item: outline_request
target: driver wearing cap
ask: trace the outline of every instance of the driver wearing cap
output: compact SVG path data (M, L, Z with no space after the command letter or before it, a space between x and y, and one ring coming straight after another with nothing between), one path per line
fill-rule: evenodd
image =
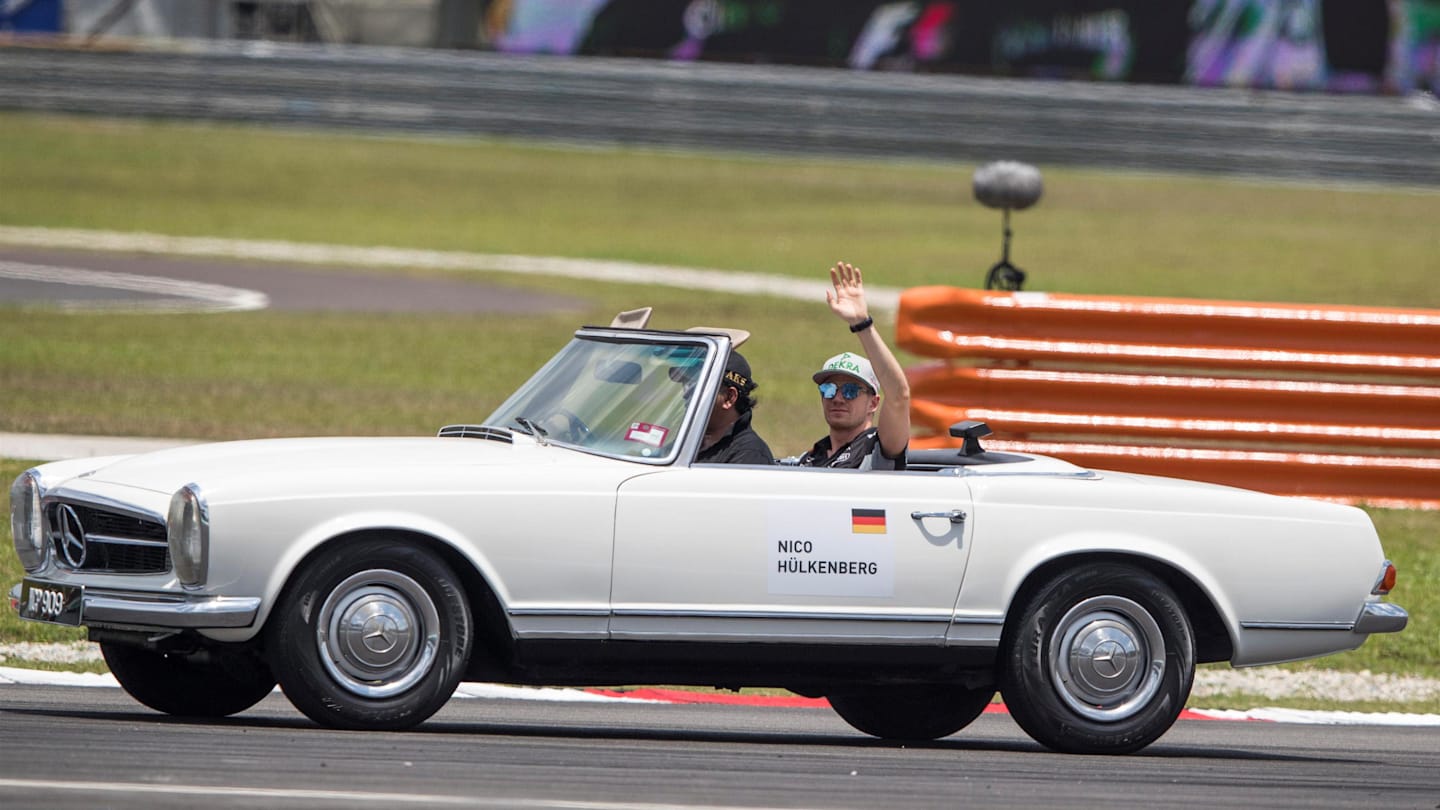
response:
M905 455L910 436L910 389L903 369L876 330L866 304L860 270L842 261L829 270L834 290L825 293L832 312L849 324L850 331L858 336L862 349L875 363L858 354L844 352L829 359L811 378L818 384L824 418L830 431L797 461L800 466L890 470L905 469Z

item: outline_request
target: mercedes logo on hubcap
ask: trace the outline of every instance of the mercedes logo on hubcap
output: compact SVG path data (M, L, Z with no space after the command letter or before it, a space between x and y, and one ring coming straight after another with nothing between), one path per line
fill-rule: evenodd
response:
M363 642L368 649L377 653L387 653L394 649L397 643L400 629L394 619L384 615L374 617L367 622L363 630Z
M1100 645L1092 656L1093 665L1096 672L1103 677L1110 678L1120 674L1123 667L1121 659L1124 654L1123 648L1116 641L1106 641Z
M76 510L71 505L61 505L58 510L59 536L61 551L66 561L74 568L82 568L87 556L87 545L84 527Z

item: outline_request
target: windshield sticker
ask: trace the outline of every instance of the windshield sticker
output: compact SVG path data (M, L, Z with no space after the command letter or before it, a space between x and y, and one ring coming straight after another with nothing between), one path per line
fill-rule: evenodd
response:
M634 422L624 436L627 441L638 442L653 447L658 448L662 446L670 430L664 427L643 422Z
M868 508L850 509L831 507L815 510L771 509L768 527L768 591L772 594L829 596L890 597L894 596L895 560L894 540L887 534L885 509Z

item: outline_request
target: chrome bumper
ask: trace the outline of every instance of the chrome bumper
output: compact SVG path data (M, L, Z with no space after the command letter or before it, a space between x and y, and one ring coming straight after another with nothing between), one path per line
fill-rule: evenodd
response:
M1355 623L1353 632L1363 634L1398 632L1404 629L1408 623L1408 614L1401 606L1384 602L1370 602L1365 605Z
M247 628L254 623L261 601L259 597L211 597L90 590L86 589L82 595L81 625L116 625L171 629ZM10 592L11 605L18 604L22 585L16 584Z

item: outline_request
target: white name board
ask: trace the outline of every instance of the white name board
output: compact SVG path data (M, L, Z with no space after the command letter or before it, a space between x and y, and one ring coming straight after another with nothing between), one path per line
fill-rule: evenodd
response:
M886 510L865 504L845 505L831 504L809 508L771 506L768 523L769 562L768 589L771 594L832 596L892 597L894 593L895 569L895 551Z

